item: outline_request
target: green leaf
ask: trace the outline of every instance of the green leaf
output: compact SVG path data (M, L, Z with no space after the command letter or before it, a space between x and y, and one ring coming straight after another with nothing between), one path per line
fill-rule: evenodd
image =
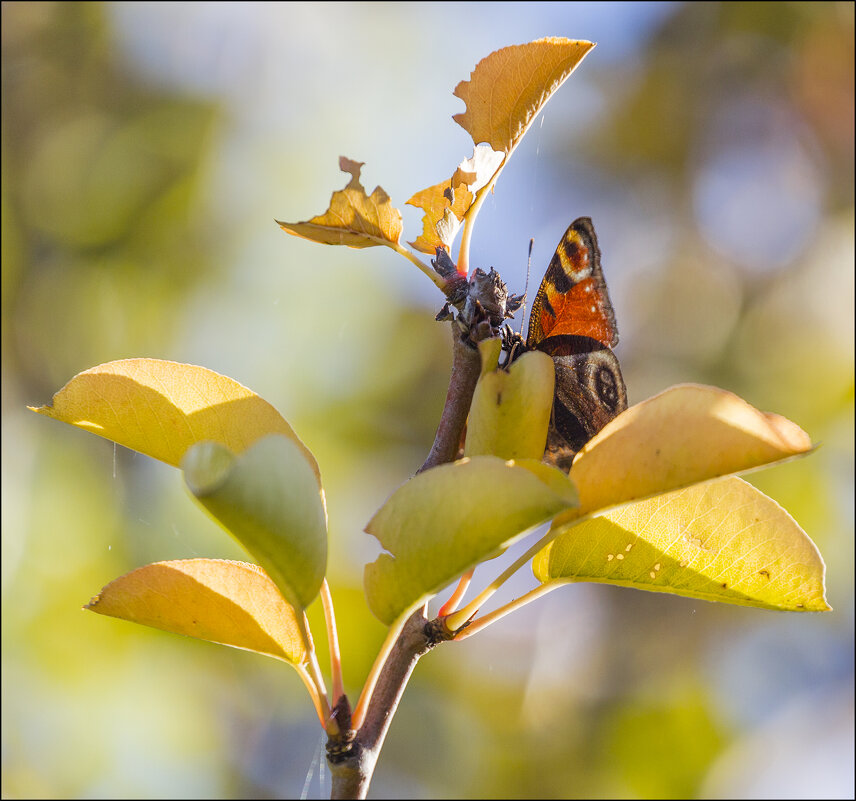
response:
M535 557L532 570L541 583L599 582L669 593L711 601L790 611L829 611L824 595L824 564L816 546L783 508L742 479L732 477L701 484L623 507L590 520L557 529L558 537Z
M539 460L543 457L554 394L555 372L552 358L539 351L531 351L524 354L507 369L483 370L475 389L468 419L465 452L467 456L490 454L506 459L529 458ZM491 340L485 340L479 344L484 360L487 347Z
M212 442L200 443L189 450L182 461L186 483L195 498L262 566L290 604L300 611L308 606L317 595L326 570L327 548L326 510L323 492L311 465L298 445L286 436L272 435L261 440L241 455L236 455L223 446Z
M365 530L376 537L387 551L365 568L365 589L371 611L384 623L390 624L401 615L416 608L477 563L500 553L528 530L576 504L576 494L572 484L561 471L534 461L507 462L492 456L479 456L434 468L417 475L397 490L369 522Z
M211 559L189 559L154 563L130 572L107 585L85 608L91 611L171 632L260 653L297 665L306 662L306 647L295 609L285 601L276 586L259 566L242 562Z

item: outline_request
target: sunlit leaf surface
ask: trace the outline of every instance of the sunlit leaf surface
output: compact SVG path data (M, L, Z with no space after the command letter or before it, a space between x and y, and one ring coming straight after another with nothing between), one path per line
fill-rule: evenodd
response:
M416 193L406 203L421 208L426 212L423 218L423 232L411 245L421 252L433 254L437 247L444 247L449 251L465 214L475 199L474 193L489 181L503 161L503 154L493 151L488 145L475 146L473 156L463 161L450 179ZM450 200L448 194L451 189L454 202Z
M108 584L86 607L91 611L168 631L264 654L295 664L305 662L306 654L294 608L287 603L265 572L256 565L234 561L201 558L159 562L135 570Z
M731 476L635 503L569 527L533 560L533 571L541 583L600 582L742 605L794 611L828 611L824 595L824 564L814 543L784 509L744 480Z
M189 450L182 462L186 483L198 502L258 560L289 603L300 610L308 606L317 595L326 570L327 552L327 527L324 497L311 465L295 442L281 435L272 435L259 441L242 454L236 455L223 446L212 442L200 443Z
M417 475L397 490L369 522L366 531L376 536L386 551L365 568L365 588L370 607L379 620L389 624L405 611L415 608L478 562L499 553L527 530L577 503L573 486L561 471L533 461L511 463L492 456L478 456L434 468Z
M320 481L320 474L314 458L289 425L273 406L234 380L203 367L155 359L137 358L106 363L79 373L54 395L51 405L30 408L38 413L76 426L174 466L178 465L188 448L201 441L215 441L239 454L260 438L272 433L284 434L297 444Z
M570 474L580 493L580 507L568 516L563 515L557 523L601 509L671 491L714 478L746 471L809 451L812 445L808 435L793 423L777 415L764 414L733 393L713 387L687 384L675 386L622 412L588 442L575 458Z
M551 37L520 45L503 48L492 53L478 63L469 80L460 82L453 93L465 102L467 107L465 112L454 115L453 119L469 132L475 144L488 143L494 151L510 152L520 140L542 107L594 46L592 42Z

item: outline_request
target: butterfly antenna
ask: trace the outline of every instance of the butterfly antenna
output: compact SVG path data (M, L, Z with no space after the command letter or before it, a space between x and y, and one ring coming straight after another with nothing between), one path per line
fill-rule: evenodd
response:
M534 238L530 238L528 253L526 279L523 298L520 321L520 334L522 337L522 329L526 311L526 301L528 294L528 287L531 269L531 259L534 242Z

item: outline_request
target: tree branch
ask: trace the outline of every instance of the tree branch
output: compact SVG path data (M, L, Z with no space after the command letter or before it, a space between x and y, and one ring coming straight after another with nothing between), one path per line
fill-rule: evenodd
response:
M408 680L419 658L439 642L451 639L453 632L443 625L430 625L425 615L426 606L412 615L404 624L381 667L374 686L359 703L357 730L352 729L350 705L343 695L332 712L340 732L328 736L327 756L332 778L331 799L365 799L382 745ZM481 367L477 342L496 335L506 316L507 288L493 269L488 274L477 269L467 287L467 294L454 304L459 313L452 323L453 363L445 405L431 451L418 472L452 461L456 458Z
M421 472L435 466L453 461L456 457L469 410L472 397L480 371L480 362L478 350L462 339L458 323L452 323L453 347L453 363L446 400L434 442L427 458L417 472Z
M332 788L331 799L361 799L365 798L383 742L408 680L419 658L434 645L426 629L427 619L422 609L416 612L408 619L389 656L386 661L374 688L363 725L351 739L347 753L337 754L328 742L328 757L332 778Z

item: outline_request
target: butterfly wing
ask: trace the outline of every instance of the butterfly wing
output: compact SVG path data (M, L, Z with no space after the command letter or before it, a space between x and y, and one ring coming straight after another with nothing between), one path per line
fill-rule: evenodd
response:
M565 232L551 260L534 301L530 317L527 341L528 347L534 348L549 337L562 336L584 336L595 340L603 346L612 347L618 344L618 334L615 320L600 262L600 252L591 219L584 217L574 221Z
M555 395L544 460L568 472L575 455L597 432L628 406L626 391L618 360L613 351L607 347L589 352L553 357L556 374Z
M570 225L556 249L534 301L528 329L527 347L542 350L553 358L556 371L556 389L544 460L568 472L575 455L590 438L627 407L626 390L618 361L611 348L618 343L617 327L600 262L600 251L590 218L579 218Z

